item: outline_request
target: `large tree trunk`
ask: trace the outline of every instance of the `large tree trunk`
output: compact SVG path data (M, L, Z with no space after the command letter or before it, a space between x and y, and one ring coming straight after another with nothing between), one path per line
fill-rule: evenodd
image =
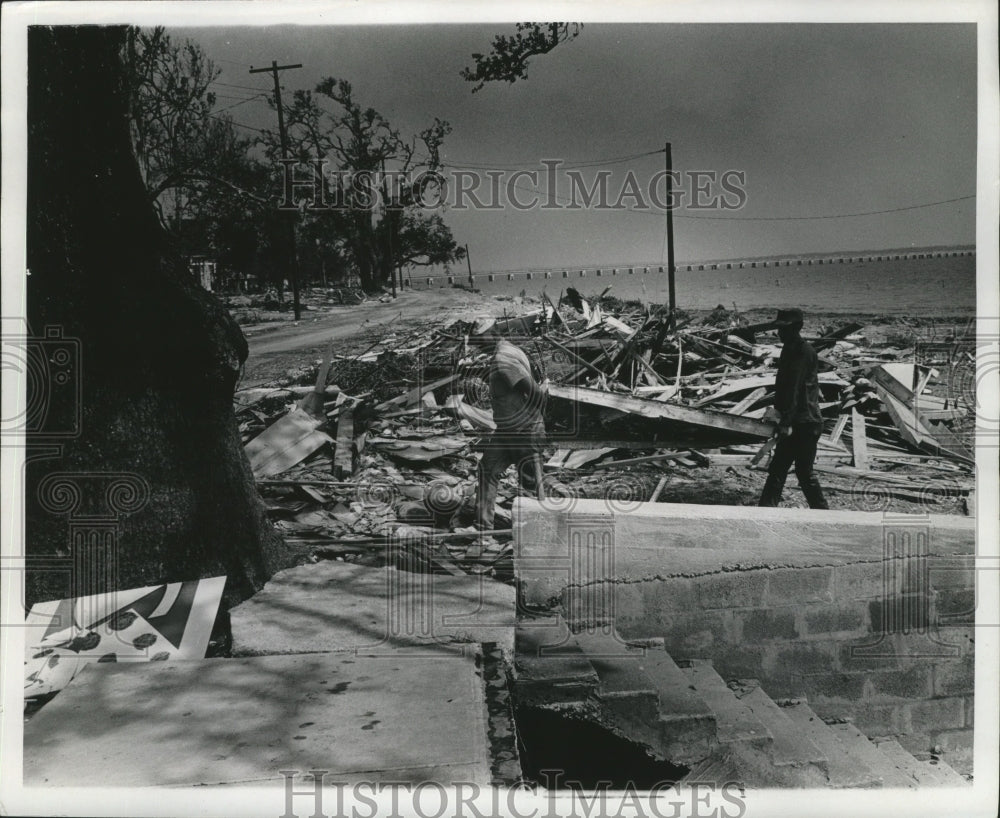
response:
M32 28L29 34L28 301L29 329L38 337L54 326L62 335L41 342L50 369L47 380L29 383L28 406L43 406L40 433L29 436L26 501L27 601L225 574L227 603L246 598L286 561L282 544L267 520L243 451L232 407L233 392L248 349L242 333L223 306L191 279L176 260L167 260L163 234L147 198L129 140L124 76L119 58L122 28ZM68 356L80 360L67 366L71 386L79 376L80 395L56 380L55 367ZM38 445L47 441L59 448L47 451ZM60 568L73 564L71 578Z

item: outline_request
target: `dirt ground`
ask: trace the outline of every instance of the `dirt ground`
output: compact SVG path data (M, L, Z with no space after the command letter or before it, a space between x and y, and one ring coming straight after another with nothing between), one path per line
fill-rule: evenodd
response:
M428 329L431 321L435 326L452 316L513 314L538 305L533 302L527 303L518 297L499 299L458 288L427 291L405 290L394 300L371 300L361 304L329 305L303 312L301 321L294 321L290 312L276 313L281 317L262 323L242 325L249 344L249 355L240 387L267 385L280 378L289 370L321 359L332 341L335 354L356 354L389 331L403 333ZM232 309L239 322L241 316L239 309Z

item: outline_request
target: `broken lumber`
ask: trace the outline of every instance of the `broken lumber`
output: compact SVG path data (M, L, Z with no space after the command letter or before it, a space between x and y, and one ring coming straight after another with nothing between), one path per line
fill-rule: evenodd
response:
M340 413L338 424L336 446L333 469L334 476L337 480L341 480L352 475L354 471L354 425L353 408L345 408Z
M401 405L407 405L419 402L425 393L446 385L451 383L459 377L458 372L430 383L422 384L401 395L383 402L375 407L376 412L384 410L390 407Z
M578 355L546 334L543 339L563 352L583 367L591 371L598 376L605 374L591 363L585 360Z
M238 401L242 405L248 406L257 402L264 397L274 396L285 394L297 397L302 397L316 391L314 386L290 386L286 387L253 387L240 390L234 394L234 401ZM341 394L341 390L335 384L323 388L322 393L327 399L334 398Z
M693 408L699 408L727 397L747 390L762 387L774 387L776 376L772 370L770 375L762 377L742 378L737 378L723 384L718 391L692 404ZM819 373L818 380L820 386L829 385L840 387L844 387L848 385L837 373Z
M865 419L856 409L852 409L852 439L853 461L855 468L863 470L868 470L868 458Z
M838 417L833 429L830 434L829 441L832 445L837 445L849 418L846 414L843 414Z
M657 502L660 495L668 480L668 476L664 475L659 480L648 502Z
M745 413L754 403L763 398L767 391L765 387L759 387L753 391L739 402L727 411L728 414L741 415Z
M314 390L302 397L298 404L299 408L315 417L324 418L324 400L326 384L333 357L333 343L331 339L324 360L318 372Z
M769 454L776 444L777 440L776 437L772 437L767 440L753 456L750 461L750 466L756 466L763 458Z
M608 454L612 453L615 448L603 448L581 449L577 450L569 449L559 449L544 465L553 468L576 469L601 458Z
M590 469L597 470L656 462L666 460L680 460L688 458L691 452L670 452L659 454L606 462L594 464Z
M910 407L896 397L880 383L876 383L876 391L885 406L896 428L905 441L914 447L932 454L939 454L958 459L968 463L974 462L974 457L958 449L960 444L956 439L950 440L951 446L942 445L935 437L934 433L918 420ZM942 429L941 435L946 434Z
M767 422L639 398L589 388L550 384L549 396L587 405L616 410L628 414L692 425L698 427L719 430L762 439L770 436L774 426Z
M244 446L255 478L276 475L292 467L320 448L323 444L332 442L332 438L317 428L325 419L316 418L296 407Z

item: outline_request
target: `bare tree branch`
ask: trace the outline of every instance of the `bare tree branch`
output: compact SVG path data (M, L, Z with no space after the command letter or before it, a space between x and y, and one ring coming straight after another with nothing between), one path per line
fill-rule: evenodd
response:
M562 43L576 38L584 26L580 23L553 22L549 23L517 23L515 36L497 35L492 44L492 51L487 55L475 53L471 55L475 63L475 69L465 68L459 73L466 81L476 83L471 91L475 93L483 88L486 82L503 81L510 83L527 78L526 70L531 57L548 53Z

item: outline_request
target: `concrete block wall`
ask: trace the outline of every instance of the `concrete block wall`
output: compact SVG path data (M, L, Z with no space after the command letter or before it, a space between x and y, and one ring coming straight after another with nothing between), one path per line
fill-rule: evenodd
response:
M523 604L559 609L576 626L611 621L625 638L662 637L673 659L709 658L723 677L756 677L773 699L807 697L813 709L825 717L849 717L869 736L895 735L910 752L923 753L940 746L946 760L959 771L971 771L974 686L974 524L969 518L920 516L888 519L881 514L650 504L620 513L595 500L556 513L522 500L516 508L517 548L515 559Z

